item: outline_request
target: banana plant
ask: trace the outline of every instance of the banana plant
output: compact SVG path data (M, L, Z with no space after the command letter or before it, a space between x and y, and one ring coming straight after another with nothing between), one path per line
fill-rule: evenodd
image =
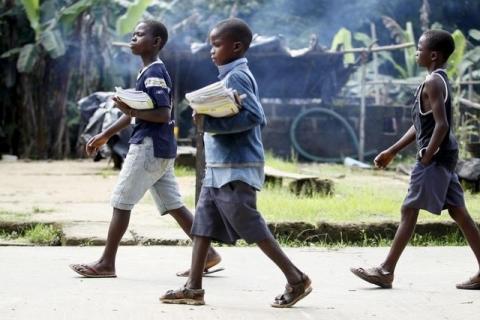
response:
M67 31L71 29L76 18L93 4L95 0L80 0L70 6L64 8L57 13L50 19L44 22L41 21L44 10L52 9L53 1L45 1L40 5L39 0L22 0L21 4L29 21L31 27L35 33L35 38L34 42L26 44L20 48L14 48L2 54L0 58L7 58L18 54L17 64L17 70L21 73L31 73L44 52L53 59L59 58L65 54L66 48L64 38L62 34L62 27Z
M345 28L341 28L335 35L332 41L331 50L332 51L336 51L338 50L341 46L343 50L347 50L352 49L352 36L351 32L347 29ZM355 58L353 53L347 53L345 54L344 55L344 64L352 64L355 62Z
M402 78L409 78L414 77L418 75L418 68L416 64L415 57L416 50L415 47L404 48L404 57L405 67L399 64L395 61L390 53L385 52L381 52L379 55L386 60L390 62L399 73ZM390 32L391 36L395 41L396 43L400 44L404 43L415 42L415 38L413 30L412 22L407 22L404 30L393 18L387 16L383 16L382 20L385 26Z
M135 2L127 4L127 9L125 13L117 21L116 30L119 35L124 35L132 31L135 26L141 18L145 11L152 2L152 0L135 0Z

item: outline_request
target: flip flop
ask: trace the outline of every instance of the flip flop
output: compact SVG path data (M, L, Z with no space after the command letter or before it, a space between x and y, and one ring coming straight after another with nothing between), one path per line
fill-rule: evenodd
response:
M456 285L457 290L458 289L471 290L480 290L480 275L477 275L462 283Z
M386 289L392 288L392 283L394 277L392 273L387 273L377 266L373 268L366 269L362 268L350 268L350 271L361 279Z
M70 264L69 267L78 274L84 277L89 278L115 278L117 274L113 273L101 273L96 270L96 269L88 265L84 264Z
M225 268L221 267L220 267L213 269L211 268L217 265L221 262L221 258L222 257L218 256L213 260L207 261L206 264L205 268L203 272L203 276L208 275L225 270ZM179 277L188 277L190 272L190 269L187 270L182 272L178 272L175 274Z

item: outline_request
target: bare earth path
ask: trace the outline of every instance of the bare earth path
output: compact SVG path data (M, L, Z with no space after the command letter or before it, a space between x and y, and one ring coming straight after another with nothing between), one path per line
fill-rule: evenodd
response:
M90 160L74 161L41 161L30 163L21 161L13 162L0 161L0 219L13 220L23 219L45 222L58 222L64 225L63 230L69 240L81 239L104 240L110 219L112 210L109 203L110 194L116 182L118 172L110 169L111 165L104 161L95 163ZM151 196L149 192L135 208L131 220L131 225L123 241L130 241L136 238L173 239L186 240L187 238L176 225L170 216L160 217ZM194 179L190 177L178 177L182 196L189 197L194 189Z

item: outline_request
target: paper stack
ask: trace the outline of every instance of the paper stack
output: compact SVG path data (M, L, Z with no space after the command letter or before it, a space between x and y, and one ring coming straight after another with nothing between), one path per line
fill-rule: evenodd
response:
M235 95L236 91L226 87L224 81L219 81L198 90L186 94L186 98L194 111L199 114L205 114L214 117L225 117L234 115L239 112L239 106L235 100Z
M119 87L115 87L116 95L119 99L130 107L134 109L141 110L153 109L153 103L151 99L148 94L142 91L138 91L133 89L123 89Z

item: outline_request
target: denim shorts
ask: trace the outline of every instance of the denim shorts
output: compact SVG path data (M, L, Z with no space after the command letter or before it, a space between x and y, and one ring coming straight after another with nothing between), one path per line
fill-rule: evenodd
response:
M434 161L425 167L421 162L417 162L411 174L409 189L406 197L404 201L403 206L408 208L423 209L435 214L440 214L442 210L452 207L465 207L464 194L457 175L455 172L450 170Z
M139 202L149 188L158 209L162 215L171 210L177 209L184 206L174 174L174 163L175 159L166 159L154 157L152 138L146 137L141 144L130 144L128 153L124 162L111 198L111 205L115 208L125 210L132 210L135 204Z

